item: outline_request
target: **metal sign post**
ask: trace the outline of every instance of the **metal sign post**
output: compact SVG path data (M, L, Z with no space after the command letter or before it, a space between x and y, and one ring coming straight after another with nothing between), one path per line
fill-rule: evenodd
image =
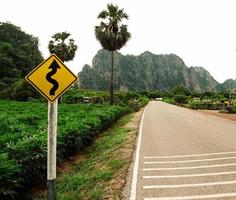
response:
M25 77L27 81L45 97L48 101L48 128L47 163L47 188L48 186L47 199L50 200L56 200L56 156L57 124L57 117L58 99L77 79L77 78L54 53L50 57L45 60L34 69Z
M56 99L53 103L49 102L48 103L48 141L47 160L47 189L48 187L47 194L47 199L50 200L55 200L56 198L56 150L57 126L57 116L58 100Z

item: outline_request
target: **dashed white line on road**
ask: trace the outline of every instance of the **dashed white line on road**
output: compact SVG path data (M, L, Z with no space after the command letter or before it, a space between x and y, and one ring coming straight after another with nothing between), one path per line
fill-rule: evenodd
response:
M171 185L153 185L143 186L143 189L158 189L175 188L180 188L195 187L208 186L223 185L236 184L236 181L226 181L222 182L215 182L201 183L187 184Z
M225 167L228 166L236 166L236 163L228 163L230 164L226 164L212 165L196 166L185 167L181 167L165 168L144 168L143 171L153 171L168 170L177 170L190 169L194 169L209 168Z
M137 181L138 177L139 164L140 150L142 134L143 124L144 117L145 111L144 109L144 113L143 111L140 127L139 130L139 134L137 146L135 158L134 168L133 171L132 182L131 187L130 200L136 200Z
M213 199L217 198L232 197L236 197L236 193L218 193L220 194L216 194L202 195L189 196L185 196L169 197L165 197L149 198L144 198L144 200L185 200L202 199Z
M219 152L215 153L199 154L194 154L190 155L192 154L186 155L177 155L161 156L148 156L144 157L144 159L155 158L161 158L159 159L164 158L178 158L193 157L208 156L217 155L221 155L232 154L236 154L236 151L232 151L230 152Z
M227 175L236 174L236 171L231 171L227 172L223 172L209 173L204 173L194 174L190 174L174 175L170 175L154 176L143 176L144 179L155 179L170 178L179 178L194 177L209 176L214 176Z
M172 164L177 163L185 163L198 162L213 161L223 160L236 159L235 155L234 157L230 157L216 158L206 159L192 160L188 160L172 161L152 161L144 162L144 164L169 164L174 163Z

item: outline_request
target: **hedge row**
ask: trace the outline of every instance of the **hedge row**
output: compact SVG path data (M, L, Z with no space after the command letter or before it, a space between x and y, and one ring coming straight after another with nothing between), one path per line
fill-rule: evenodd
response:
M221 110L225 108L225 104L220 102L205 101L201 101L191 100L193 101L189 101L187 107L191 108L192 109L201 109L216 110Z
M104 104L109 103L110 96L108 92L102 91L86 90L82 90L75 88L71 88L63 97L63 102L71 104L80 103L81 103ZM114 101L115 105L125 106L129 107L131 111L136 111L141 107L142 107L147 104L149 100L147 96L141 94L136 92L115 92L114 97Z
M26 103L4 101L0 101L0 186L0 199L11 199L16 198L18 194L33 184L44 183L46 179L47 155L47 104L41 103ZM111 107L106 105L92 104L75 104L71 105L67 104L60 104L59 107L57 144L57 159L58 163L69 155L79 151L85 146L90 143L95 136L100 132L110 127L112 123L123 115L128 111L127 107L115 106Z

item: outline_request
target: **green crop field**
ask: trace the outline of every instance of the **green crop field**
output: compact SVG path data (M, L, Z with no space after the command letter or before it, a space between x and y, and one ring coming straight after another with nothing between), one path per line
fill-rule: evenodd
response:
M4 101L0 100L0 105L0 199L5 199L17 196L17 193L21 192L33 184L41 183L46 181L47 153L47 103ZM59 104L58 121L57 150L57 159L58 163L68 156L78 151L91 142L94 137L99 133L111 126L112 123L127 112L127 108L125 107L115 106L111 107L107 105L91 104Z

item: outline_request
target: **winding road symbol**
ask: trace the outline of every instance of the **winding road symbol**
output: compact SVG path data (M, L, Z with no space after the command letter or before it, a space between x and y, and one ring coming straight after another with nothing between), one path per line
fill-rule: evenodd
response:
M55 54L51 54L50 56L30 72L25 78L35 89L43 95L46 99L52 103L58 98L64 94L77 79L77 76L73 74L70 70Z
M59 86L59 84L56 80L51 77L55 74L56 74L58 68L59 70L60 68L60 67L57 62L56 60L53 60L52 64L47 68L52 69L48 74L47 72L46 79L47 81L53 85L53 86L50 90L49 94L51 95L55 95L55 93Z

